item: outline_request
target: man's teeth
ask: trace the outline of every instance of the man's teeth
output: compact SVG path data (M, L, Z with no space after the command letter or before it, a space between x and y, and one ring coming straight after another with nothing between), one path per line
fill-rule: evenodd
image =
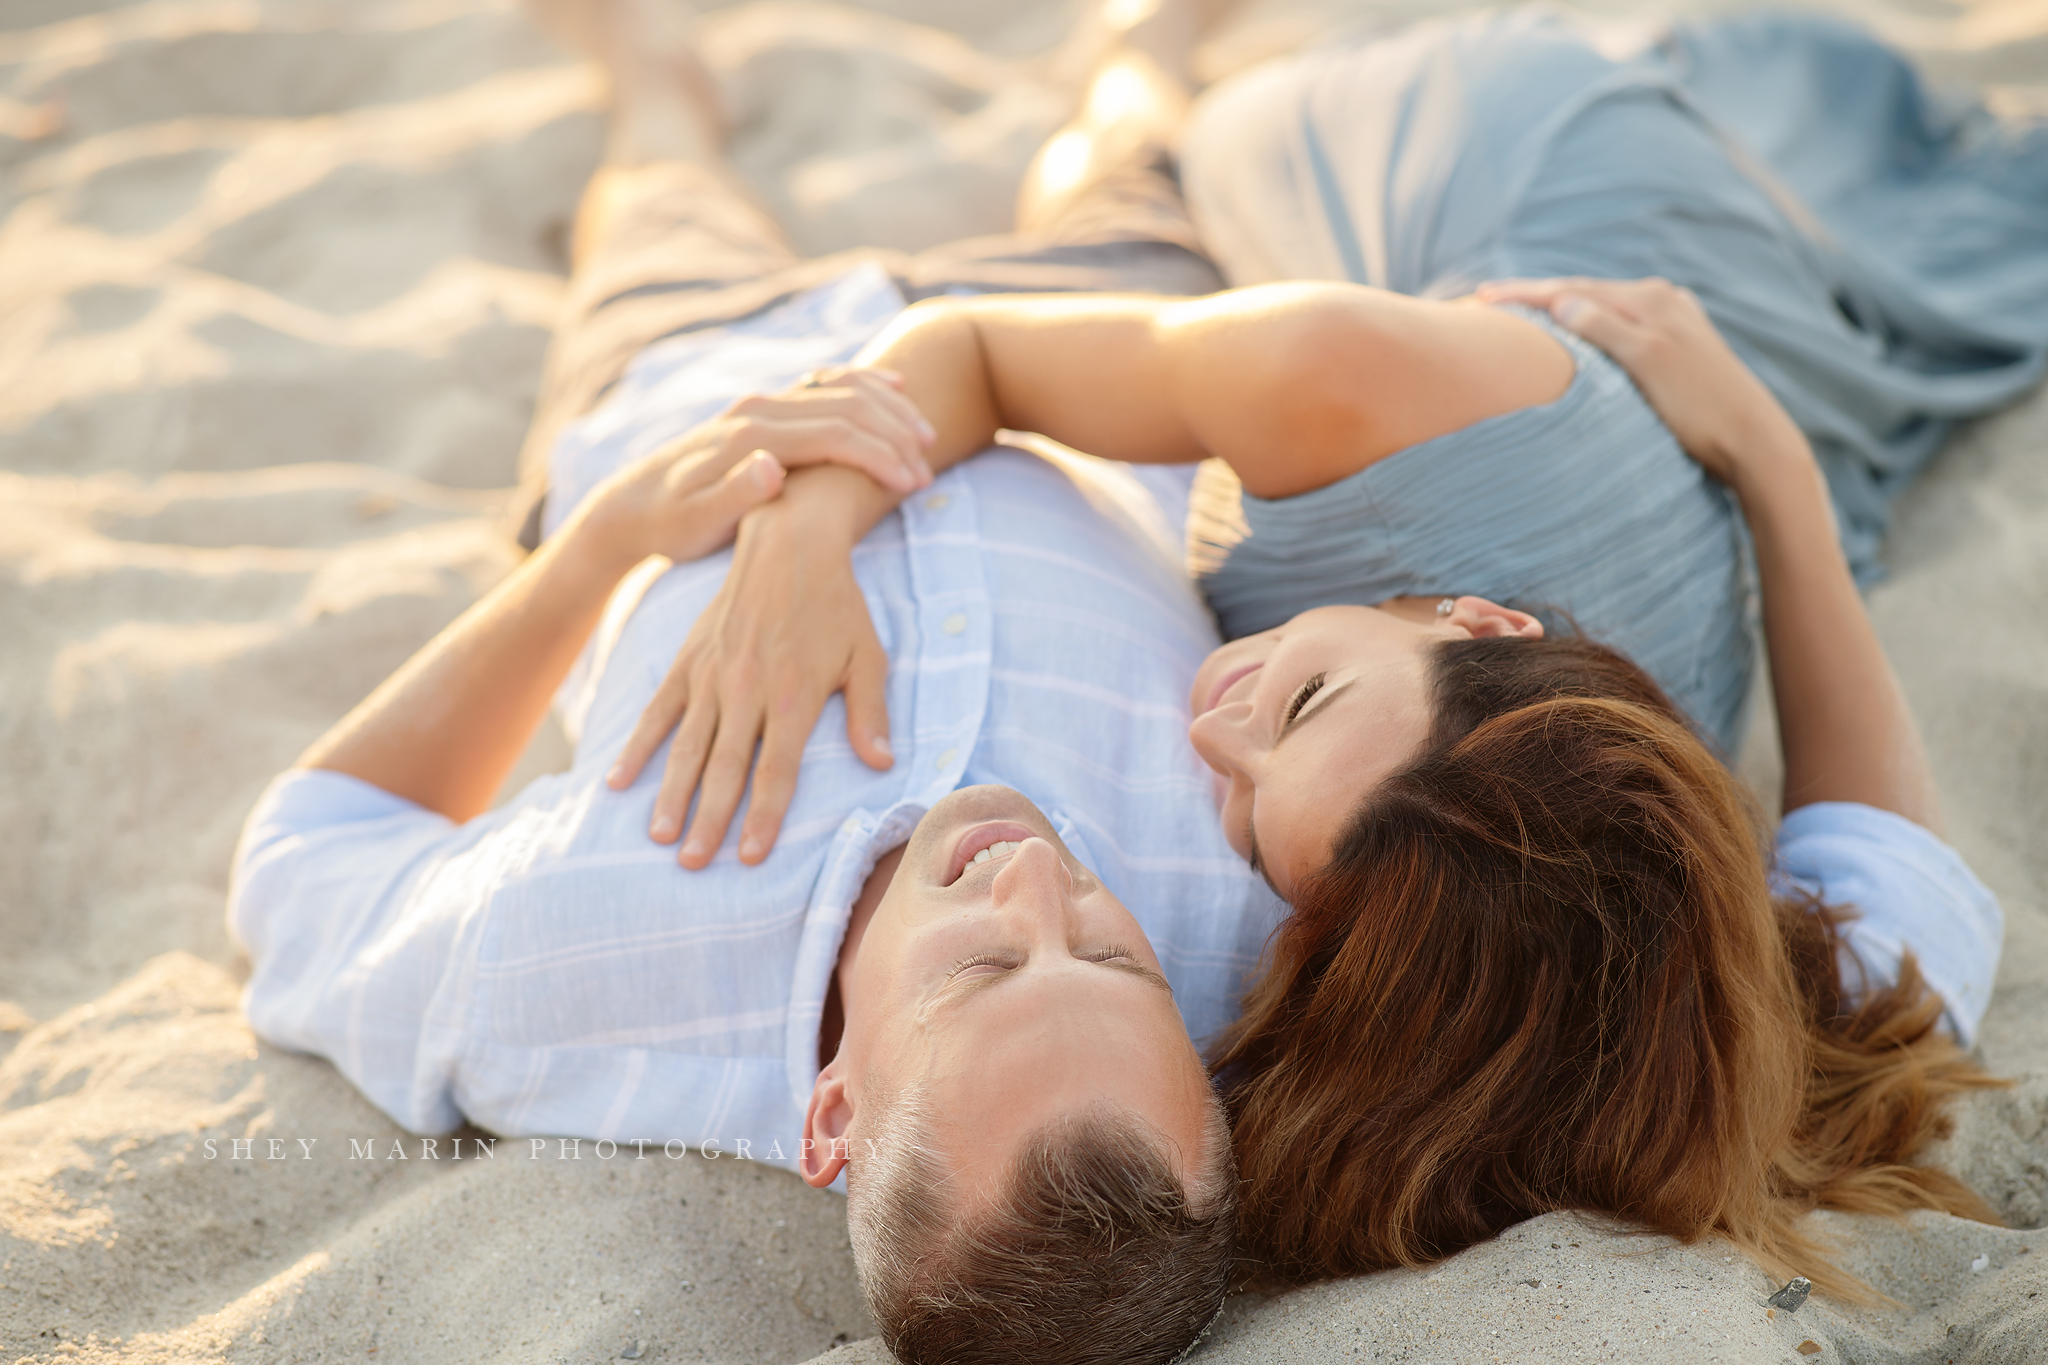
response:
M1005 856L1016 851L1022 845L1017 841L998 841L977 853L971 860L971 865L986 862L998 857Z

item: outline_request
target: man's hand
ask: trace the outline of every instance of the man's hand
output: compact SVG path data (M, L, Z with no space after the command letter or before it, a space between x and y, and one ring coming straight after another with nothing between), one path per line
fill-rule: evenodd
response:
M933 474L927 453L935 439L935 430L914 402L903 393L903 376L883 368L837 366L813 372L803 383L776 394L742 396L720 416L691 434L731 452L765 448L788 468L833 462L859 469L900 497L930 484Z
M592 492L582 516L565 527L595 557L600 557L620 572L655 554L680 562L704 557L731 542L745 513L780 494L786 471L766 448L746 453L689 447L687 438L621 469Z
M607 778L614 790L631 785L672 728L674 732L648 832L659 843L677 839L694 793L698 808L678 857L685 868L702 869L721 845L753 771L752 795L740 842L740 859L751 866L768 856L793 795L804 747L828 698L845 692L849 738L856 753L874 769L892 766L885 690L888 664L850 566L853 546L894 499L849 470L819 471L791 485L790 496L759 508L741 523L731 569L718 595L697 622Z
M694 794L699 808L679 857L687 868L705 867L722 842L754 768L754 789L740 849L743 862L758 863L772 847L794 790L803 748L823 706L834 692L845 691L852 747L873 768L891 767L885 692L887 662L850 569L852 547L899 496L929 484L932 429L891 370L841 367L815 373L803 384L778 394L745 396L713 420L614 476L592 499L600 538L613 542L627 560L658 553L676 561L697 558L736 540L733 565L719 594L697 623L607 778L614 790L631 785L670 730L675 732L649 830L659 843L676 840ZM807 473L809 496L778 503L787 470L804 465L838 465Z
M1559 323L1606 351L1627 372L1688 454L1724 484L1740 488L1757 460L1776 460L1783 451L1805 448L1794 424L1768 389L1725 342L1692 292L1659 278L1628 281L1564 278L1502 281L1481 285L1476 296L1489 303L1514 302L1548 311Z
M592 496L593 514L619 554L633 561L655 553L680 562L701 557L732 541L740 515L780 492L784 470L829 463L857 469L899 496L926 486L932 477L926 453L932 439L932 427L901 389L901 378L887 370L838 367L816 372L803 384L777 394L744 396L719 415L615 474Z

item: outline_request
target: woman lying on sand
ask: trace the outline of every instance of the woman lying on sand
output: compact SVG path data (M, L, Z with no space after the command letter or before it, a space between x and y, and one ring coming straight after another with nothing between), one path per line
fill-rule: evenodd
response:
M902 448L907 478L970 456L1007 426L1136 463L1221 458L1250 495L1205 587L1227 627L1285 621L1212 654L1193 686L1193 743L1223 780L1225 831L1296 908L1215 1059L1235 1121L1249 1246L1280 1273L1303 1278L1429 1260L1553 1208L1606 1212L1687 1240L1718 1229L1771 1268L1846 1289L1795 1228L1806 1208L1985 1210L1953 1179L1906 1164L1938 1128L1944 1097L1986 1080L1961 1057L1987 999L2000 929L1996 904L1942 843L1918 739L1855 592L1827 493L1865 544L1883 504L1953 419L2015 394L2040 372L2042 311L2013 299L2042 288L2047 245L2021 208L2027 150L1959 152L1902 192L1866 157L1870 183L1825 186L1824 211L1892 199L1918 216L1878 267L1821 244L1700 109L1763 49L1781 100L1847 70L1889 71L1900 110L1925 112L1894 58L1831 27L1769 20L1700 30L1666 50L1618 63L1557 22L1510 15L1445 26L1251 77L1198 115L1185 154L1197 203L1223 204L1224 241L1336 241L1358 284L1258 286L1188 303L1143 298L943 301L913 308L859 358L899 374L937 436ZM765 857L815 704L863 653L861 621L800 607L901 496L871 483L740 541L733 574L630 744L613 784L625 789L680 717L651 830L673 840L698 796L681 859L700 867L722 843L757 736L764 744L738 856ZM1754 541L1786 750L1786 819L1772 848L1708 741L1732 745L1748 677L1740 505ZM1408 298L1365 281L1450 295L1500 273L1557 266L1682 278L1723 314L1778 398L1731 353L1689 295L1657 283L1495 286L1484 301ZM1975 224L1999 249L1965 264L1942 257L1940 210L1961 186L2012 212ZM783 612L789 657L718 627ZM850 688L848 728L867 745L887 722ZM1568 611L1581 637L1545 638L1543 607Z

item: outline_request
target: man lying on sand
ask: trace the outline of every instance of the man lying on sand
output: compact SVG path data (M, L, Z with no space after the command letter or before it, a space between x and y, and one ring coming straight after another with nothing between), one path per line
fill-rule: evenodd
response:
M229 923L253 963L246 1010L264 1038L323 1055L407 1128L684 1142L788 1165L819 1187L846 1175L853 1246L877 1325L902 1359L1170 1360L1218 1311L1230 1271L1234 1176L1222 1115L1192 1042L1224 1025L1279 907L1225 841L1206 775L1184 737L1187 683L1216 637L1187 587L1053 463L997 451L944 475L861 545L850 617L873 618L879 644L846 722L815 727L777 848L758 868L721 853L691 873L647 837L656 781L610 789L608 766L732 563L718 548L782 508L841 495L835 479L918 481L919 417L884 376L834 368L902 306L907 291L1105 288L1194 293L1214 288L1147 131L1178 117L1173 86L1133 44L1188 41L1178 14L1158 16L1108 55L1101 78L1123 92L1077 127L1085 171L1025 200L1026 235L907 260L799 265L724 170L688 37L661 0L561 7L614 74L613 142L578 223L576 309L561 331L534 439L554 455L545 540L534 555L316 744L265 793L238 851ZM559 690L579 739L575 766L485 810ZM885 705L897 719L894 754L866 722Z

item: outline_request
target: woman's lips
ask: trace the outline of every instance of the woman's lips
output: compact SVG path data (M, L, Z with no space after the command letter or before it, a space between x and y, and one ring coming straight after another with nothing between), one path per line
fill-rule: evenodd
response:
M977 854L996 843L1007 842L1021 843L1029 839L1046 837L1039 831L1014 821L998 820L975 824L964 831L954 846L943 885L950 886L957 882Z
M1250 664L1242 665L1226 673L1212 689L1199 714L1205 714L1216 707L1229 688L1245 677L1263 667L1263 662L1255 662Z

